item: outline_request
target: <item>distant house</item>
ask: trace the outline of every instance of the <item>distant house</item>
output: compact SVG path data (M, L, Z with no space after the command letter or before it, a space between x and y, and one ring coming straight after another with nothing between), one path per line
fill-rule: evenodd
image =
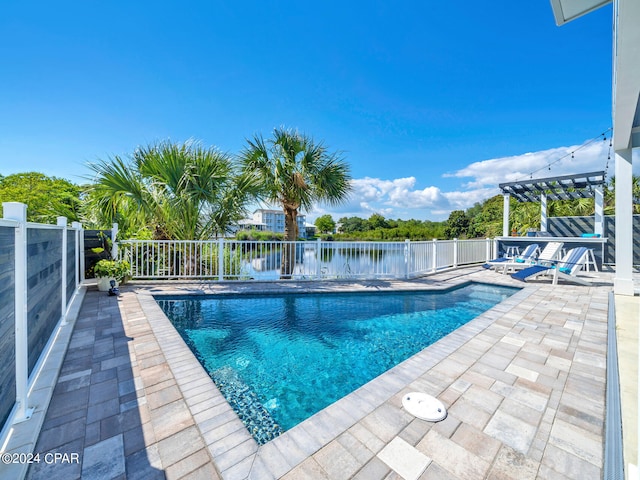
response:
M283 212L279 210L262 209L258 209L253 212L252 218L243 219L238 222L238 228L241 230L250 230L250 229L266 231L270 231L278 233L284 233L285 227L285 217ZM298 237L307 238L306 219L306 215L297 215Z
M267 230L266 224L254 221L254 218L245 218L247 219L242 219L237 222L237 230L256 230L263 231Z
M305 239L306 238L314 237L316 234L317 229L315 225L310 223L306 223L305 225L306 235Z

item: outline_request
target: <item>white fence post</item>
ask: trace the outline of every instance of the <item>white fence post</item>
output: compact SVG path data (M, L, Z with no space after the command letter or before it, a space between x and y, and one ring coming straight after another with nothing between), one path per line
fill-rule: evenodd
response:
M67 218L63 216L59 216L57 219L57 225L63 228L61 230L62 235L61 262L62 263L61 268L61 313L62 325L66 325L67 299L67 267L68 263L67 252Z
M118 245L117 241L117 237L119 230L118 223L113 223L112 226L111 234L112 248L111 255L113 260L118 260L119 258Z
M224 278L224 240L222 237L218 239L218 280L223 282Z
M83 259L82 263L84 264L84 242L82 245L82 249L80 247L80 231L82 228L80 222L72 222L72 227L75 231L76 252L75 285L76 289L80 284L81 279L84 279L84 268L80 269L80 258ZM82 250L82 257L80 256L80 250Z
M316 276L319 281L321 278L321 252L322 240L319 236L317 239L316 246Z
M26 205L18 202L5 202L3 206L4 218L18 222L15 232L15 244L14 248L15 270L14 280L15 284L15 312L14 316L15 324L15 358L16 380L16 412L14 418L14 424L30 419L34 409L27 406L28 396L28 343L27 320L27 247Z
M457 267L458 261L458 240L459 239L455 238L453 240L453 265L452 265L454 268Z
M410 275L411 252L411 244L409 239L405 239L405 250L404 254L405 258L405 279L408 279Z
M432 254L433 252L432 259L432 271L435 272L437 271L437 263L438 265L437 258L437 239L434 238L432 241Z
M491 240L490 238L486 238L486 261L488 262L492 259L491 252Z
M81 226L80 231L76 234L75 239L76 243L75 247L76 255L76 259L80 258L78 269L79 267L80 279L80 283L84 282L85 278L85 255L84 230Z

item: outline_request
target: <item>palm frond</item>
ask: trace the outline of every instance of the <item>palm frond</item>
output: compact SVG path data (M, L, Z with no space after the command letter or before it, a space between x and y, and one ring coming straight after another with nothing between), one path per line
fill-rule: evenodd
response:
M254 137L243 151L241 157L245 172L252 174L263 183L263 198L271 202L277 202L294 217L298 214L298 209L303 208L309 211L315 203L324 202L334 205L344 202L351 190L351 178L348 166L338 153L330 153L322 142L314 142L312 138L296 131L281 127L275 129L268 143L260 137Z

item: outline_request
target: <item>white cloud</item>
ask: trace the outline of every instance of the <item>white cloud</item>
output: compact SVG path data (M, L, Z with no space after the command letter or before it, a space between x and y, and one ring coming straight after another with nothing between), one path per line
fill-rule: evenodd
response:
M353 192L348 202L339 208L318 208L308 214L311 219L326 213L332 214L336 219L345 216L356 216L367 218L373 213L379 213L389 218L445 220L453 210L464 210L501 192L497 185L507 182L581 173L604 170L609 152L609 141L595 140L578 146L561 147L518 155L491 159L475 162L459 170L442 175L446 178L460 179L460 186L448 192L434 185L416 189L418 181L415 177L384 179L367 177L352 180ZM608 175L613 175L614 159L608 160L609 168Z
M353 191L353 196L357 198L361 198L367 201L376 201L392 207L417 208L428 208L442 201L442 195L439 189L433 186L420 190L415 190L416 178L412 177L401 178L392 180L386 180L375 178L366 177L363 179L356 179L352 181Z
M356 179L352 181L353 190L349 201L340 207L329 208L319 207L309 214L309 218L316 218L324 214L329 213L338 218L345 216L356 216L367 218L374 213L378 213L388 218L413 218L439 220L446 219L452 210L464 210L490 197L499 193L497 186L490 188L474 188L457 191L443 192L439 187L433 186L422 188L416 188L417 181L415 177L410 177L394 179L383 179L366 177L361 179Z
M500 193L497 185L492 188L480 188L464 191L458 191L446 192L443 194L451 208L445 211L447 215L453 210L465 210L475 204L483 201Z
M609 141L596 140L582 145L566 147L562 147L519 155L475 162L464 168L452 173L443 175L444 177L471 178L469 182L462 185L466 188L480 188L490 186L496 186L500 183L580 173L604 170L609 150ZM608 163L613 166L613 159Z
M309 218L314 219L324 214L329 213L338 218L345 216L358 216L367 219L372 213L377 213L389 218L433 218L435 211L449 212L449 202L438 187L432 186L421 189L416 189L416 177L409 177L393 179L384 179L367 177L352 180L352 193L347 203L339 207L327 208L323 206L319 206L309 213Z

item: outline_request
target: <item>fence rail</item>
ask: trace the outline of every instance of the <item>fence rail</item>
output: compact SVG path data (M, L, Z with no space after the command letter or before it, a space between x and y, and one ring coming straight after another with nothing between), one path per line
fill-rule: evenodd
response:
M121 258L130 262L130 276L134 279L171 279L246 280L277 280L283 278L298 280L314 280L344 278L411 278L456 266L485 262L493 257L495 246L491 239L468 240L381 242L271 241L243 241L219 239L208 241L129 240L119 242L118 251Z

